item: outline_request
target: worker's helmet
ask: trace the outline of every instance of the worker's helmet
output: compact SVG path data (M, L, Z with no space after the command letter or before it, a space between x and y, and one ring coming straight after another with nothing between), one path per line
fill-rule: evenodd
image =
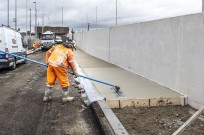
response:
M63 45L68 48L73 48L73 46L71 42L64 42Z

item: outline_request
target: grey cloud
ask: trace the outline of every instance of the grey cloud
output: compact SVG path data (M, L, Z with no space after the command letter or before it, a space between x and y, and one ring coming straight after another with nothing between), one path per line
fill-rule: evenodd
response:
M62 22L62 5L64 10L64 26L79 29L86 29L87 25L87 17L90 24L91 24L91 28L94 28L96 23L96 5L97 7L97 14L98 24L97 26L102 28L106 27L110 27L115 25L115 15L116 13L115 8L115 4L116 0L36 0L37 4L37 9L39 10L38 15L38 23L42 26L42 17L44 13L44 24L49 26L49 22L48 18L50 18L50 26L61 26ZM188 14L201 12L202 0L118 0L118 25L121 25L133 23L150 20ZM26 0L18 0L18 26L21 30L25 31L26 23ZM7 24L7 0L1 0L0 11L1 9L0 16L0 24ZM14 11L15 5L14 0L10 0L10 26L14 27L13 19L15 14ZM34 7L33 0L28 0L28 9L32 8L32 29L34 25ZM28 14L28 28L29 26L29 11Z

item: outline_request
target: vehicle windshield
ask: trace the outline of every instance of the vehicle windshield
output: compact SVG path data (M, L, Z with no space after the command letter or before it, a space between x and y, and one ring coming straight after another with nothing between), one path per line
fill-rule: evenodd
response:
M44 40L53 40L54 39L54 35L52 34L46 34L42 35L41 39Z
M61 40L61 37L56 37L56 40Z

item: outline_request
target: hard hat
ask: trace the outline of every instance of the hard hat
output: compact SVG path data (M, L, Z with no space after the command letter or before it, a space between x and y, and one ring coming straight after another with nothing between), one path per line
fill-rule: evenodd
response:
M64 42L63 45L68 48L73 48L73 46L71 42Z

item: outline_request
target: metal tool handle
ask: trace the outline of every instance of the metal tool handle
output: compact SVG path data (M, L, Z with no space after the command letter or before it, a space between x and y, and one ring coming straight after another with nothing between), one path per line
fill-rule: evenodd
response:
M26 58L15 54L7 53L9 52L0 51L1 52L12 56L27 60L28 61L41 65L45 67L48 67L48 65L37 61ZM97 82L110 86L114 87L117 85L113 85L106 82L91 78L86 76L80 75L78 76L80 77L91 80ZM68 72L73 75L75 74L72 72Z
M2 51L0 51L1 52L9 55L23 59L29 61L43 66L48 67L48 65L34 60L29 59L25 57L14 54Z
M110 84L106 82L95 79L85 76L81 75L77 75L80 77L90 80L101 83L107 85L114 87L116 86L111 84ZM69 71L70 74L74 75L74 73Z

